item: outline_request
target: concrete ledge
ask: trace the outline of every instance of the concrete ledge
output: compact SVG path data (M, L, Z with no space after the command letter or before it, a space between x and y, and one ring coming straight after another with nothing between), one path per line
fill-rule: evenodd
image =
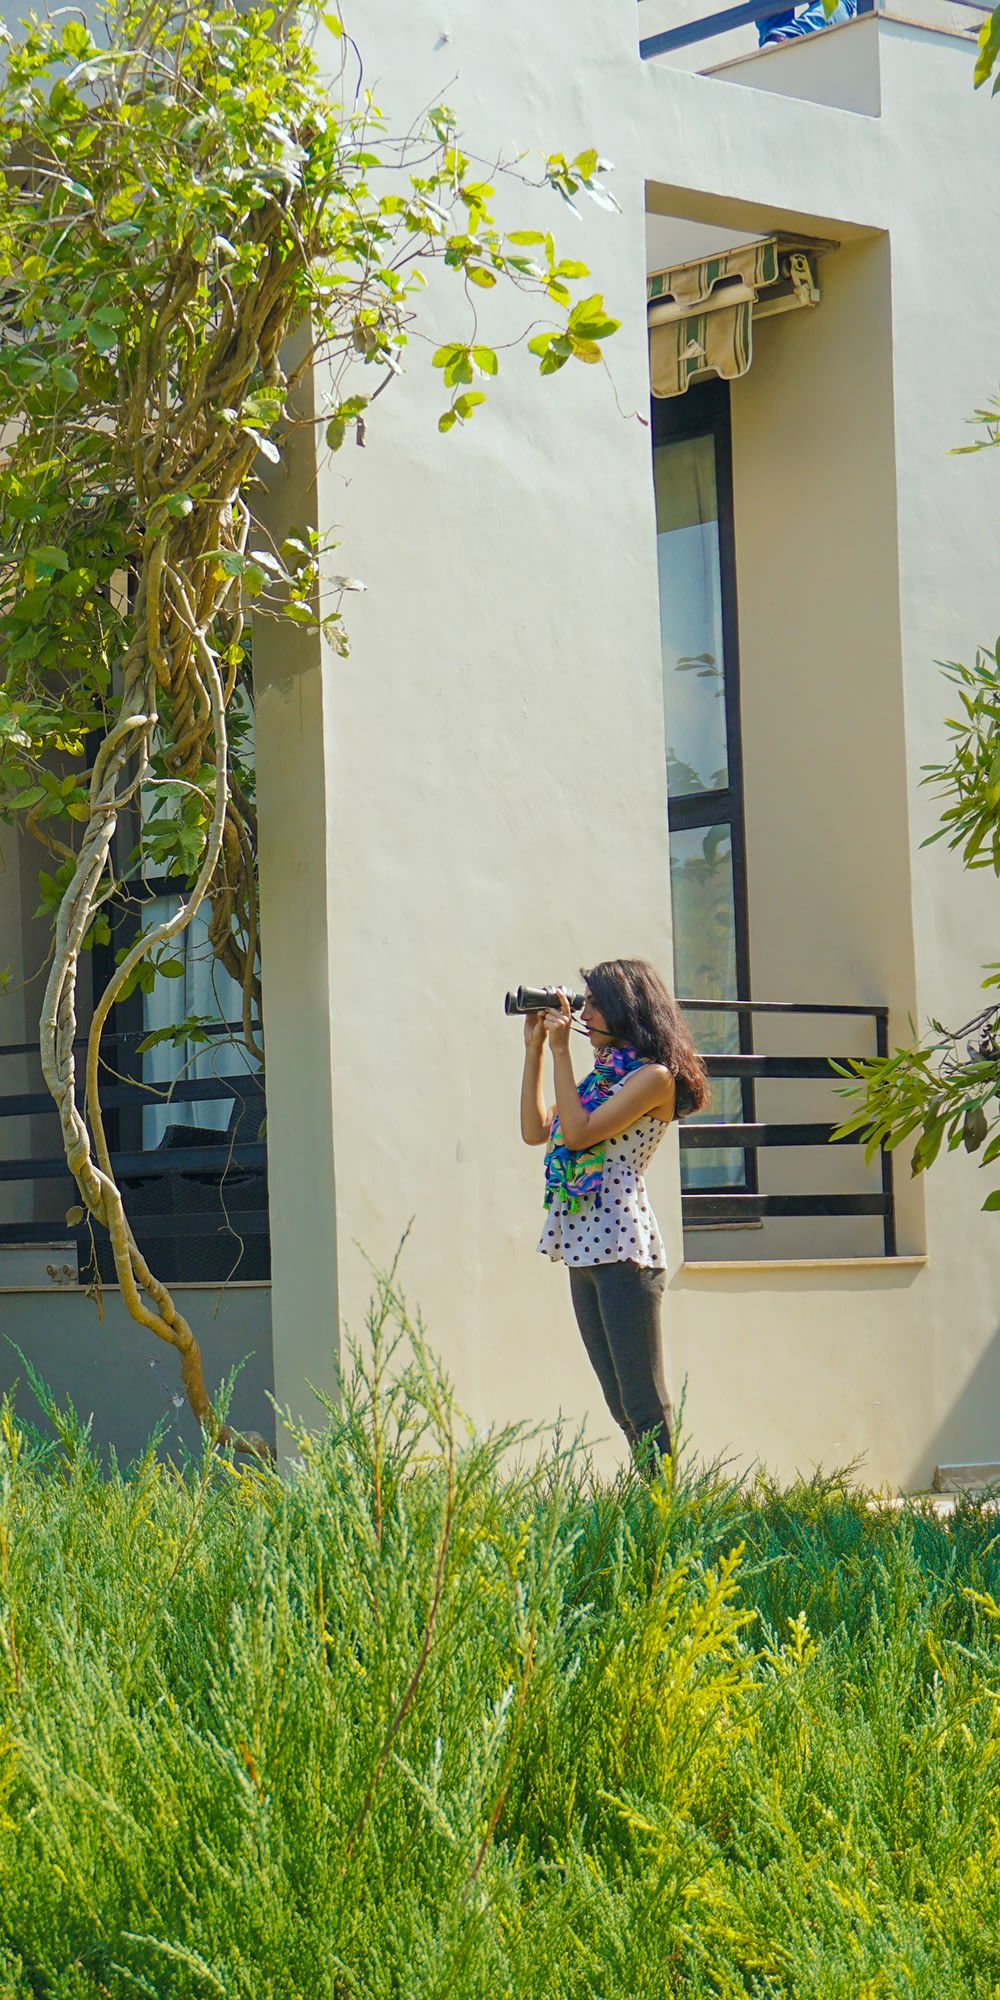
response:
M748 1260L727 1259L682 1261L675 1274L708 1275L731 1272L758 1272L770 1274L782 1271L800 1272L809 1271L853 1271L857 1270L890 1271L925 1267L929 1259L923 1254L891 1257L852 1257L817 1259L770 1259Z
M1000 1462L980 1462L938 1466L935 1470L932 1485L935 1494L952 1495L962 1492L973 1493L995 1486L1000 1486Z
M212 1293L230 1291L271 1291L271 1280L245 1280L234 1278L230 1280L169 1281L169 1292L187 1292ZM63 1283L53 1280L46 1284L0 1285L0 1297L30 1295L91 1297L89 1289L77 1283ZM120 1287L112 1284L101 1285L102 1294L120 1296Z
M60 1404L69 1397L85 1422L91 1419L93 1441L102 1452L112 1446L124 1463L139 1455L156 1426L166 1420L163 1450L200 1452L203 1443L183 1393L178 1356L171 1346L129 1319L117 1287L103 1290L103 1318L82 1288L55 1285L5 1292L0 1333L0 1394L13 1393L18 1416L46 1427L20 1358L24 1355ZM236 1426L258 1429L273 1442L274 1432L270 1286L264 1282L244 1285L184 1285L184 1310L200 1344L209 1393L236 1371L231 1417Z

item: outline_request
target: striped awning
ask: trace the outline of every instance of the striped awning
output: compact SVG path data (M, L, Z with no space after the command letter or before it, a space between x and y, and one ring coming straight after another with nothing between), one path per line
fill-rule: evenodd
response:
M734 380L748 371L752 358L752 327L754 311L771 291L771 309L819 301L809 257L801 248L786 250L775 236L742 245L701 260L696 260L651 275L647 290L651 385L653 397L664 398L682 395L692 380L711 374Z

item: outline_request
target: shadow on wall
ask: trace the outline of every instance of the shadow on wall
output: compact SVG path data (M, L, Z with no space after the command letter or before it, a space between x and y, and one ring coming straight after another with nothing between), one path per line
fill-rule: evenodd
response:
M21 1418L46 1430L17 1347L61 1404L69 1398L84 1421L91 1418L94 1447L105 1453L111 1447L124 1464L140 1454L157 1424L167 1419L162 1451L172 1455L184 1448L197 1453L201 1438L182 1391L178 1357L170 1347L133 1323L124 1308L117 1290L105 1291L103 1323L90 1299L77 1291L8 1293L0 1298L0 1395L14 1390L15 1409ZM212 1389L239 1367L230 1410L232 1421L258 1430L273 1444L275 1434L269 1286L182 1288L178 1302L200 1340L207 1384Z
M936 1465L1000 1463L1000 1329L998 1325L991 1340L971 1373L957 1390L954 1401L914 1467L913 1484L928 1485Z

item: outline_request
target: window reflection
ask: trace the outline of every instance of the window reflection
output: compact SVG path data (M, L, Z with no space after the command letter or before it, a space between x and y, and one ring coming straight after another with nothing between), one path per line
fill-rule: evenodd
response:
M193 1036L160 1041L142 1054L142 1081L164 1092L178 1077L186 1081L257 1075L257 1066L240 1039L221 1035L202 1040L198 1031L204 1024L242 1019L242 990L214 956L208 934L209 910L203 903L186 929L170 942L170 956L180 969L174 978L158 978L151 992L143 996L143 1032L164 1031L179 1024L198 1023ZM169 1127L187 1126L210 1131L226 1130L232 1121L233 1101L226 1091L217 1099L149 1102L142 1110L142 1147L147 1152L162 1144ZM179 892L152 897L144 907L142 926L144 932L174 915L182 898Z
M724 789L728 784L718 507L714 436L706 435L657 446L654 454L663 689L667 734L668 791L674 796Z
M737 998L737 971L731 833L728 824L671 831L670 852L676 990L683 996L720 1000ZM683 1185L689 1189L744 1184L744 1156L742 1148L685 1150L681 1155ZM692 1006L686 1015L700 1053L738 1053L740 1046L738 1015L700 1011ZM742 1117L741 1085L738 1079L713 1079L710 1104L701 1119L739 1122Z

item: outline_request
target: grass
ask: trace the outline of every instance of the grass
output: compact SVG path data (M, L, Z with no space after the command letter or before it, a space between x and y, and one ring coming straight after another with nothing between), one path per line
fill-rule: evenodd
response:
M8 1407L0 1420L0 1995L6 2000L93 2000L93 1996L243 2000L647 2000L791 1996L796 2000L953 2000L1000 1995L999 1523L977 1502L961 1501L950 1522L881 1505L839 1478L779 1491L693 1471L652 1487L593 1480L584 1455L556 1444L519 1464L513 1434L469 1435L427 1353L394 1376L387 1344L400 1304L384 1284L372 1313L372 1356L319 1436L298 1436L299 1468L288 1478L208 1452L199 1464L100 1465L74 1413L47 1407L54 1440L18 1425Z

